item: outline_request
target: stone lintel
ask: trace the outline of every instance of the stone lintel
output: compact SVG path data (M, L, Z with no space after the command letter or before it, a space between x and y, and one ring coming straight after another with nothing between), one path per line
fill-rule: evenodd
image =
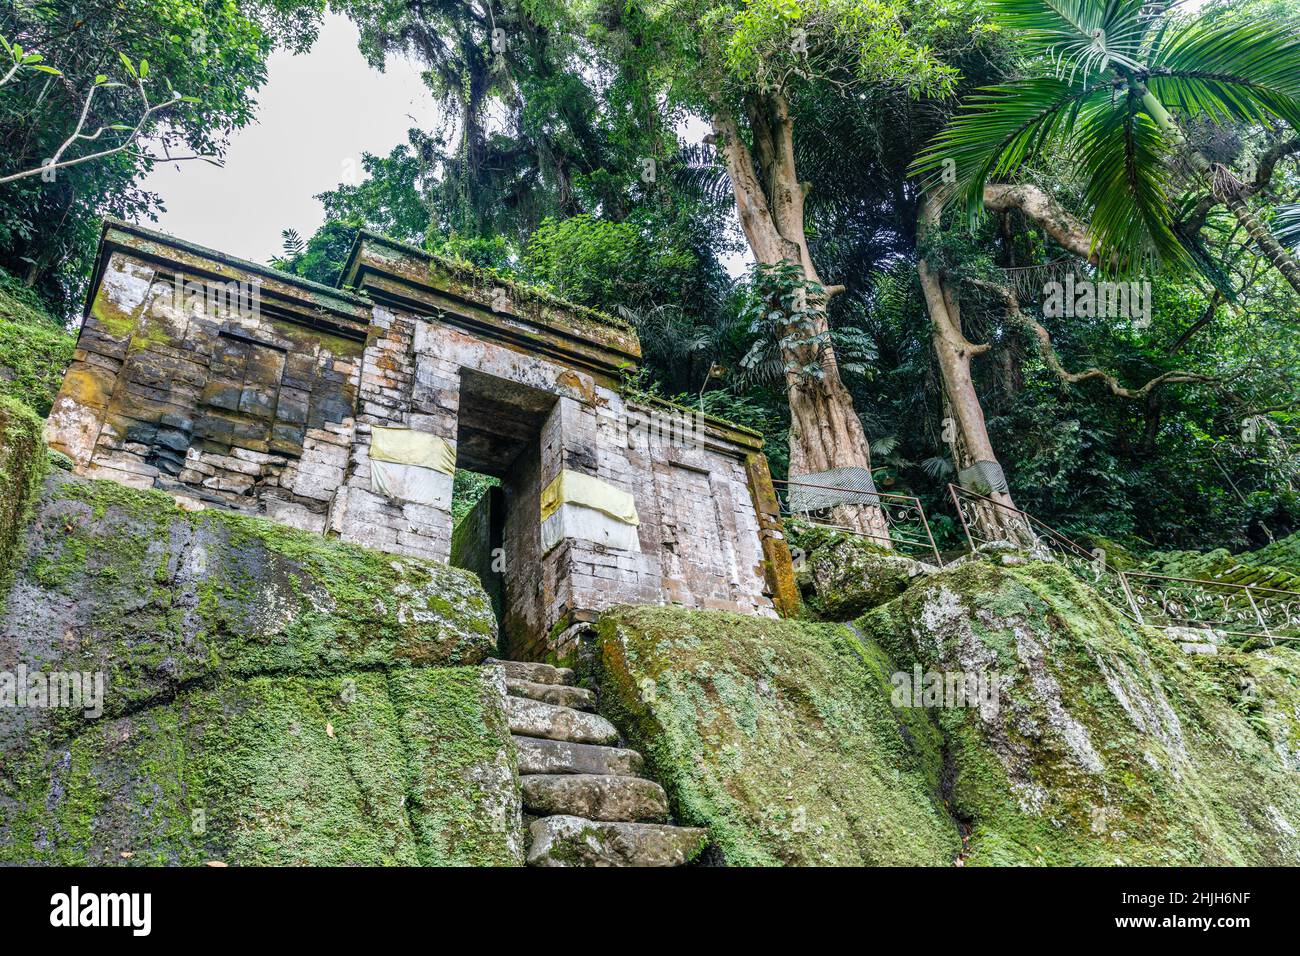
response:
M370 322L371 304L362 297L172 237L160 232L110 218L104 225L87 299L87 312L95 300L108 261L116 250L157 267L160 279L169 280L179 274L183 281L240 282L260 285L260 308L267 316L357 341L364 341Z
M635 331L627 324L598 311L572 304L468 264L445 259L384 237L362 231L344 269L344 281L377 302L424 314L526 353L545 355L583 368L611 381L620 370L639 363L641 352Z

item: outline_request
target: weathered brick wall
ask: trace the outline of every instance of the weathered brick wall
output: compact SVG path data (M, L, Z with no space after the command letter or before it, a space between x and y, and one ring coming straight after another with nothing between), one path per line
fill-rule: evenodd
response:
M392 553L446 561L453 556L450 464L383 461L383 483L374 483L371 453L377 428L400 428L421 446L453 451L457 465L502 479L503 641L512 657L545 657L565 624L617 604L665 602L762 614L790 611L793 587L757 436L650 401L628 401L617 386L619 371L635 353L635 335L588 312L568 316L549 299L534 299L513 312L497 291L458 279L460 266L429 265L416 250L359 243L349 275L371 298L330 290L123 224L106 228L91 304L72 364L46 427L49 442L72 457L81 473L169 491L185 504L234 508ZM637 523L578 501L565 501L542 521L542 493L562 473L593 478L635 504ZM252 301L185 293L228 283L254 290ZM395 484L394 472L418 480Z
M197 504L212 504L259 513L309 530L322 531L353 437L353 414L363 343L326 330L306 328L263 307L268 297L257 276L232 272L225 276L187 270L184 263L160 265L120 250L110 256L80 334L74 358L47 425L49 443L72 457L84 474L139 487L161 487Z

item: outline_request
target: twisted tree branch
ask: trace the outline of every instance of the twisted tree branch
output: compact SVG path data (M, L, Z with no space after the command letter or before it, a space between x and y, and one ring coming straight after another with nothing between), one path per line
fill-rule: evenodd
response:
M974 278L966 278L967 282L994 295L1002 300L1011 319L1031 331L1037 339L1041 356L1048 367L1058 378L1067 384L1075 384L1092 379L1100 379L1115 396L1135 400L1145 400L1148 395L1162 386L1181 383L1205 383L1218 381L1217 377L1181 370L1166 372L1152 379L1136 390L1123 386L1113 374L1095 367L1076 373L1068 371L1061 362L1055 350L1050 334L1044 326L1032 317L1022 312L1017 299L1011 291L997 284Z

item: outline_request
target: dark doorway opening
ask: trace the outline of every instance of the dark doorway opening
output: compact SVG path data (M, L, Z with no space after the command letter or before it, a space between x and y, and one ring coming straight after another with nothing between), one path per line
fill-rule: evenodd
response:
M489 596L499 625L502 656L513 656L532 639L544 613L540 544L541 440L543 429L556 403L555 394L465 368L461 373L457 443L457 466L463 476L457 485L477 489L478 499L458 521L454 529L450 564L476 572ZM489 488L476 476L488 476L498 483Z

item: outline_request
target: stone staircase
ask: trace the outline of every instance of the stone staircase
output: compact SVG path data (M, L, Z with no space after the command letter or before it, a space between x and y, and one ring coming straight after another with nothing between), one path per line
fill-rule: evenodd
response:
M680 866L696 856L707 838L706 830L670 825L666 794L658 784L639 775L644 761L638 752L615 746L620 734L609 721L594 713L595 694L574 684L573 671L538 663L489 660L505 669L509 726L516 746L525 814L531 818L528 864L534 866Z

